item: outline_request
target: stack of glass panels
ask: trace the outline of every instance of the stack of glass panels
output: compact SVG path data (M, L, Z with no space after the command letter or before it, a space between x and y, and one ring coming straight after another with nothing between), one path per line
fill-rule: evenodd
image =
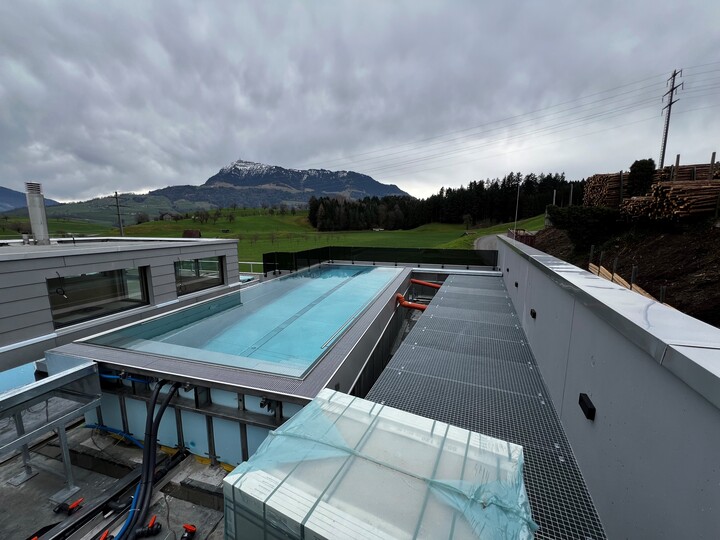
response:
M226 538L360 539L421 538L532 538L537 527L533 521L522 477L523 453L520 446L337 392L325 389L305 408L268 437L252 459L238 466L224 481Z

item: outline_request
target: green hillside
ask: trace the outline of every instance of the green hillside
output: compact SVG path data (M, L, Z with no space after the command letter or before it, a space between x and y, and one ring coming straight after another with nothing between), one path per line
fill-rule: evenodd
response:
M239 261L261 262L263 253L275 251L297 251L330 245L368 247L390 247L472 249L475 237L506 232L513 224L501 224L486 228L466 231L463 224L427 224L412 230L318 232L309 225L306 212L280 214L264 209L237 209L230 218L227 211L216 220L210 218L205 224L189 218L176 221L153 221L125 227L125 236L179 238L187 229L200 230L203 238L233 238L238 240ZM73 234L80 236L117 236L119 230L82 220L49 218L49 228L52 235ZM20 234L8 228L10 223L20 223L29 228L27 219L12 218L8 220L0 219L0 235L5 238L19 238ZM543 226L545 216L541 215L518 222L518 227L536 231ZM241 265L241 270L249 270L249 265Z

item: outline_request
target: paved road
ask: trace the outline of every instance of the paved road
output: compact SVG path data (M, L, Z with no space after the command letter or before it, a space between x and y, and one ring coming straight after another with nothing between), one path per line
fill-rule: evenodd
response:
M482 236L475 239L474 248L476 250L497 250L497 238L494 234L492 235Z

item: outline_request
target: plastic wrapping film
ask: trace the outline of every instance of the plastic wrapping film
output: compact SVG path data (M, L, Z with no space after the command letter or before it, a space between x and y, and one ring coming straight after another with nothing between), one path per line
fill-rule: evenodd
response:
M402 538L437 538L531 539L538 526L533 522L522 476L523 454L520 446L334 391L325 389L306 407L269 436L250 460L238 466L224 481L226 538L263 538L284 537L314 540L336 538L379 539Z

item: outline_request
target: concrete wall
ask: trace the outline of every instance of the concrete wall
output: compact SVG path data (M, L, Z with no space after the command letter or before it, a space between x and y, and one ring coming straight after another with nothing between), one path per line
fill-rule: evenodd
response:
M219 256L225 258L225 285L238 284L237 249L235 241L162 241L158 242L140 241L135 244L125 240L120 244L78 242L77 246L28 246L5 248L0 254L0 370L4 370L42 357L45 350L118 325L132 322L146 316L158 306L176 304L172 307L196 301L198 296L208 297L200 293L183 296L178 301L174 273L174 261ZM54 328L46 280L59 277L73 276L92 272L147 267L150 305L57 330Z
M529 341L609 538L716 538L720 527L720 466L717 457L720 446L720 412L718 408L720 361L720 330L651 301L529 247L500 238L499 245L499 265ZM586 418L578 403L580 392L589 395L597 410L594 422Z

